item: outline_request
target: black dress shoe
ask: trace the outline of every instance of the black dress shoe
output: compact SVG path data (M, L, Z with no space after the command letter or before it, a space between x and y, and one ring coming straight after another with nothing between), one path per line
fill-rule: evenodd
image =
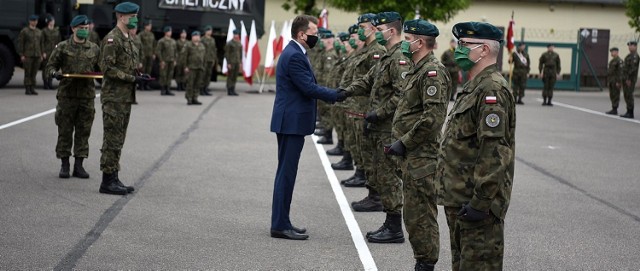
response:
M292 230L300 234L305 234L307 230L306 228L298 228L294 226L292 226Z
M309 235L303 234L298 233L292 229L288 229L288 230L279 231L275 230L271 230L271 237L276 238L288 239L293 240L304 240L308 239Z

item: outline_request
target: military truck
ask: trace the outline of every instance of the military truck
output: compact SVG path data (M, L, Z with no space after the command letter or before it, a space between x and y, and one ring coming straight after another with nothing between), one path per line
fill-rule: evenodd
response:
M0 0L0 48L0 88L4 87L10 80L13 75L16 66L21 66L20 59L16 51L17 40L19 33L27 24L27 17L33 13L41 16L37 27L41 28L45 27L44 19L47 14L53 15L64 39L70 35L69 23L74 16L81 14L89 16L95 22L95 30L102 36L112 29L116 22L113 8L124 0ZM255 20L257 33L260 38L264 33L264 20L265 0L128 0L140 5L139 19L141 23L148 20L152 21L154 33L158 39L163 36L162 29L165 25L171 25L174 30L174 37L178 37L180 29L186 29L189 34L194 30L201 30L204 25L211 25L214 30L214 36L218 45L219 59L222 57L229 20L233 19L237 26L242 20L247 27L251 26L251 21Z

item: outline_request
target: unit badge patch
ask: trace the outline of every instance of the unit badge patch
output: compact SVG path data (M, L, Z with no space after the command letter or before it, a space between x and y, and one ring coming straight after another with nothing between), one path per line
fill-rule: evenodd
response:
M427 88L427 95L432 96L434 96L437 92L437 88L435 86L431 86Z
M485 119L485 122L489 127L494 128L498 126L500 122L500 119L498 115L494 113L491 113L490 115L489 113Z

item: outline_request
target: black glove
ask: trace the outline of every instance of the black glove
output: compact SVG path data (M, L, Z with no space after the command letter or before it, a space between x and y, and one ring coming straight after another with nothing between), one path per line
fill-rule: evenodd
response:
M399 140L397 140L397 141L390 145L386 145L384 149L384 152L389 155L391 155L404 156L406 149L406 148L403 143Z
M336 101L339 102L343 102L348 97L345 91L341 89L337 92L337 96Z
M363 128L363 133L361 133L365 136L368 136L369 135L368 122L365 118Z
M472 221L470 222L484 220L490 216L489 212L484 212L477 210L473 208L468 204L465 204L458 213L457 216L466 221Z
M146 81L150 81L151 79L150 75L146 74L143 74L135 76L135 82L136 84L140 84L146 82Z
M367 113L365 117L365 120L370 123L376 123L378 121L378 117L375 111L371 111Z
M56 80L60 80L64 78L62 74L58 72L54 72L52 75L52 77L56 79Z

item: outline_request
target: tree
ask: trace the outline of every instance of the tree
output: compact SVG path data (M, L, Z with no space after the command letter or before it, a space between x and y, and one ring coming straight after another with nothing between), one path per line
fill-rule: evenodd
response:
M281 6L287 11L294 7L294 13L299 14L303 14L316 15L320 13L320 12L315 6L315 0L285 0L285 3Z
M626 11L626 15L630 18L629 23L630 26L635 29L636 32L640 32L640 0L627 0L625 4L627 10Z
M455 16L458 11L465 9L470 5L470 0L365 0L325 0L327 5L332 6L347 11L365 13L377 13L385 11L394 11L398 12L406 19L415 17L418 10L421 18L432 21L436 21L447 22ZM303 10L315 13L306 13L317 15L317 9L307 7L311 3L315 4L316 0L287 0L283 6L287 11L291 8L290 4L294 4L296 13Z

